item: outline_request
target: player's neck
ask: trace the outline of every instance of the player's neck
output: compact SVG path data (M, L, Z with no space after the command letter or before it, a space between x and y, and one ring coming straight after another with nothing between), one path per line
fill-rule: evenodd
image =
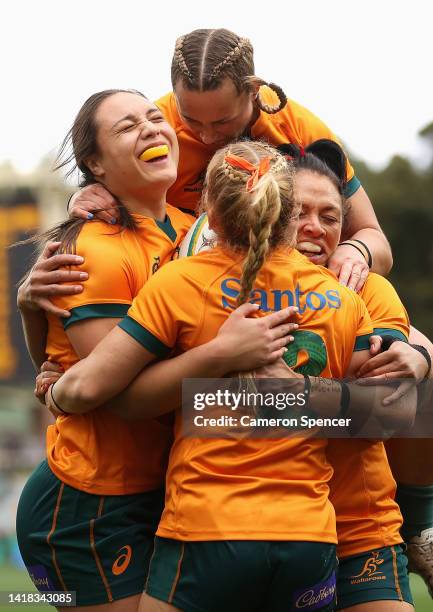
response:
M122 201L131 213L145 216L153 218L159 221L164 221L166 216L166 195L164 191L164 195L154 195L146 194L141 196L137 195L129 195L125 198Z

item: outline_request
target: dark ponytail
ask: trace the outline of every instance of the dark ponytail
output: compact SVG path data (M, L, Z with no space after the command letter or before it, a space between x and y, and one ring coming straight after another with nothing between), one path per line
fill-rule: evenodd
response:
M342 204L343 220L347 217L350 207L345 197L345 189L347 181L346 176L346 157L344 151L335 141L328 139L320 139L310 144L304 148L292 143L283 144L278 146L278 150L289 160L293 163L295 172L306 170L328 178L336 188L341 197Z

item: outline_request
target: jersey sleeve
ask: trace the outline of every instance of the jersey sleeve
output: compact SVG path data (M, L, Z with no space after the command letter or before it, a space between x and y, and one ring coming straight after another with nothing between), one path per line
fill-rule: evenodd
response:
M125 318L119 323L119 327L131 336L145 348L159 358L166 358L179 343L181 337L185 332L187 328L193 329L200 319L201 302L193 286L189 284L185 278L179 275L179 268L184 261L175 261L167 264L154 275L139 292Z
M370 338L373 332L373 325L367 309L365 305L358 295L354 294L353 296L356 303L358 322L356 334L356 338L354 348L354 352L358 351L367 350L370 348Z
M62 320L65 329L77 322L91 318L117 318L125 316L137 290L135 286L134 273L121 247L119 239L112 232L106 235L95 235L94 231L83 231L77 239L76 254L84 257L84 263L79 266L70 266L71 270L88 273L88 279L82 282L83 290L80 294L56 297L53 302L59 307L70 311L71 317ZM67 283L72 285L78 283Z
M366 306L372 320L375 334L383 334L390 335L403 341L408 341L410 324L408 315L396 291L390 282L386 278L374 273L370 273L362 291L361 296Z
M334 141L341 146L343 145L327 125L309 110L290 100L289 106L294 118L294 122L297 135L301 145L306 146L317 140L325 138ZM346 173L347 181L345 191L345 195L348 199L358 190L361 185L360 181L355 175L354 170L347 156L346 157Z

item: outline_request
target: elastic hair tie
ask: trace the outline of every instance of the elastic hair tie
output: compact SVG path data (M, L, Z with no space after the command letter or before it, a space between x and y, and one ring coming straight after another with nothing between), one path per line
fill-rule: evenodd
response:
M269 171L272 157L268 156L260 160L259 164L256 165L252 164L240 156L228 153L224 158L225 162L233 167L246 171L251 175L246 184L246 191L251 192L254 188L261 177Z

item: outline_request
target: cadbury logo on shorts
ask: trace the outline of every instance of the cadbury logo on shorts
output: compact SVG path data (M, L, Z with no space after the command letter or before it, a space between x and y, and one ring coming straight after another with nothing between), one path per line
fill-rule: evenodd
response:
M54 591L55 589L48 575L47 571L44 566L40 565L35 565L33 566L27 566L28 571L31 579L38 590L43 592L50 591Z
M304 609L309 611L318 609L332 602L333 600L336 588L336 577L334 571L330 577L330 578L307 589L300 590L295 593L293 599L292 610Z

